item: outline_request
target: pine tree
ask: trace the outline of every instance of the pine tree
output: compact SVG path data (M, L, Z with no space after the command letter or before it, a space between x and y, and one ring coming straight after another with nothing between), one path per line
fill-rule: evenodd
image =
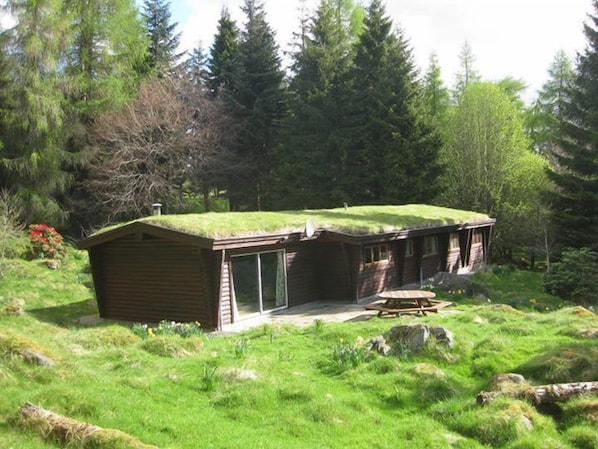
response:
M237 156L248 164L245 176L231 182L229 186L230 207L234 210L245 209L260 210L268 203L268 188L276 150L279 140L280 122L285 113L285 95L281 62L273 33L266 20L266 16L262 4L252 0L246 0L242 9L247 19L240 40L238 51L238 62L239 70L232 83L235 89L231 94L235 104L235 112L241 124L236 149Z
M565 246L576 248L587 247L598 250L598 1L593 1L594 13L584 27L587 44L585 51L579 55L577 65L577 75L574 79L570 94L570 99L563 104L563 121L556 159L556 164L548 174L557 187L551 198L551 216L561 243Z
M165 0L144 0L142 16L146 27L147 35L149 42L148 54L146 64L150 71L154 71L160 74L166 73L173 70L177 65L183 53L177 53L180 41L180 33L174 33L178 24L171 22L170 2Z
M231 19L229 11L224 7L221 12L221 16L218 23L217 32L210 50L208 62L209 88L213 93L217 93L224 89L232 92L234 89L234 81L238 72L237 68L238 58L239 32L235 22Z
M6 4L7 11L15 17L17 23L8 33L8 61L10 65L13 87L12 106L4 118L4 126L2 139L4 146L0 152L0 164L2 168L3 182L19 193L29 214L28 220L42 220L57 222L60 218L60 210L56 202L57 196L66 189L70 181L70 175L63 169L71 164L71 155L63 149L64 100L59 88L59 68L65 54L65 44L69 43L68 23L61 0L8 0Z
M372 0L367 12L364 31L360 35L352 73L353 109L351 116L354 124L352 132L351 150L347 157L349 166L347 171L345 192L351 195L351 202L361 204L423 202L429 201L438 193L438 177L440 173L438 154L441 142L437 132L427 124L421 103L421 89L408 43L401 31L392 32L392 21L388 18L381 0Z

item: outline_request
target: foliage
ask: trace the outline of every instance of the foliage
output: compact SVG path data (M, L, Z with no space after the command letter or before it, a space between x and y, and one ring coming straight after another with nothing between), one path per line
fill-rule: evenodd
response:
M257 0L245 0L242 9L246 19L238 44L238 68L231 97L234 103L233 113L239 126L233 147L236 158L245 165L245 169L228 178L228 191L231 210L261 210L266 207L270 196L270 176L275 164L275 152L280 142L280 128L279 124L286 112L286 98L284 88L284 74L282 70L279 49L274 37L274 33L267 21L263 4Z
M175 30L177 26L177 22L171 23L170 2L166 0L144 0L142 16L145 23L146 31L149 43L149 48L145 64L147 65L149 70L159 74L164 74L168 73L175 68L181 55L177 53L180 42L180 33L176 34Z
M219 93L224 89L226 95L231 95L235 87L236 76L238 72L238 59L239 31L235 22L231 19L230 14L227 8L223 7L218 23L214 40L210 48L209 57L207 62L208 68L208 76L209 80L207 85L211 92L215 94Z
M556 236L563 247L598 249L598 156L598 59L598 2L593 2L594 15L589 15L588 22L584 28L587 44L585 51L577 59L576 75L569 91L569 100L563 103L563 117L558 144L558 151L554 154L555 162L549 172L550 179L555 183L555 189L549 192L549 203L551 211L551 219L555 226Z
M540 195L547 183L544 171L546 163L544 159L530 150L530 144L523 131L520 113L507 94L494 84L477 82L468 84L448 128L448 140L441 156L446 168L443 180L445 189L440 199L442 203L457 208L482 211L497 219L494 237L494 248L503 252L515 246L532 246L538 235L543 235L543 211Z
M333 346L331 356L329 362L330 368L333 372L340 373L350 369L356 368L371 358L371 353L367 348L364 340L360 336L352 344L341 339Z
M393 204L428 203L439 193L438 180L441 170L438 158L441 142L438 133L427 123L422 111L421 89L408 40L402 31L394 29L381 0L373 0L368 7L363 29L356 44L353 65L349 73L351 91L348 96L349 105L346 109L349 141L346 154L344 180L348 181L343 187L345 198L350 204Z
M550 270L546 272L544 286L547 292L566 300L570 300L580 305L589 306L589 305L598 306L598 254L587 248L579 249L567 249L563 250L560 260L552 264Z
M143 338L149 338L157 336L177 335L183 338L187 338L200 335L203 333L199 322L185 323L163 320L157 326L153 327L147 324L135 323L132 328L133 333Z
M275 172L275 179L277 196L276 205L281 208L312 208L331 207L341 204L348 199L342 185L347 138L345 127L348 90L347 78L354 52L354 44L358 36L357 31L360 27L354 20L358 7L351 2L340 0L321 1L311 17L303 17L301 34L297 36L291 67L293 75L289 83L289 112L284 121L284 150L279 153L280 162Z
M62 260L66 257L67 251L66 247L63 242L63 238L61 234L57 232L54 228L45 224L33 224L29 226L29 233L32 255L35 258L58 260Z
M219 167L230 165L233 160L232 156L223 150L223 143L234 134L227 128L228 122L218 102L210 99L200 86L193 86L185 80L177 77L153 78L142 85L138 97L121 111L106 113L97 118L92 128L93 155L88 166L93 168L84 184L95 202L95 214L110 219L129 219L147 215L152 202L162 202L170 213L181 211L184 205L185 190L189 184L203 176L209 176Z

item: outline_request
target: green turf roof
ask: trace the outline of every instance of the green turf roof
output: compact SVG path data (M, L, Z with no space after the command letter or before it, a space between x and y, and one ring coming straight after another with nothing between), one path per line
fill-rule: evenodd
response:
M395 206L360 206L323 210L280 211L274 212L235 212L152 216L136 220L141 222L208 238L220 238L250 236L303 231L308 220L312 222L316 230L320 229L352 235L369 235L396 232L402 230L456 224L485 222L491 219L485 214L426 205L413 205Z

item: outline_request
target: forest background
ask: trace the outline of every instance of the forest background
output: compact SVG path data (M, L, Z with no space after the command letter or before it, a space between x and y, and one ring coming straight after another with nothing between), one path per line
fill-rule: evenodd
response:
M466 42L459 53L460 69L453 86L445 86L436 56L421 73L416 66L408 37L388 16L383 1L374 0L364 5L347 0L322 0L314 12L302 11L288 69L283 69L282 56L262 2L245 0L240 24L223 8L211 46L182 54L167 0L145 0L139 9L133 0L98 0L90 3L71 0L6 0L4 12L14 17L14 26L2 30L0 38L0 182L2 213L23 225L45 222L75 237L107 224L149 214L152 202L161 202L166 213L318 208L371 204L427 203L487 213L498 220L492 246L495 256L508 258L521 251L549 256L566 247L595 249L598 242L598 136L598 65L597 2L584 27L588 47L573 62L558 48L536 102L530 105L521 100L526 81L512 78L489 82L476 69L474 53Z

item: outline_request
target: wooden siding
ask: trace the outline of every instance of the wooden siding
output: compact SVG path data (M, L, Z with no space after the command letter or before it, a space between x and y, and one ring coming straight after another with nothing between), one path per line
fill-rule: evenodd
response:
M291 246L286 249L286 263L287 285L289 307L295 306L319 299L319 295L317 281L317 273L313 268L316 262L315 257L316 257L315 246L311 241L305 243Z
M478 270L484 266L484 249L482 243L471 244L471 247L469 261L469 266L472 271Z
M209 285L204 276L204 262L199 249L159 238L139 238L143 236L134 236L110 241L94 248L94 262L100 262L93 281L102 288L96 290L101 316L106 318L140 322L158 322L165 319L184 322L199 321L204 327L211 328L215 327L209 305Z
M230 270L230 256L224 254L224 261L222 261L222 255L223 251L219 251L220 258L218 263L221 264L221 272L219 269L220 279L220 296L219 301L220 325L232 324L233 320L232 292Z
M314 267L316 271L318 284L318 289L320 293L320 300L344 301L349 302L353 300L353 296L350 292L350 261L348 260L349 254L342 244L338 243L324 243L319 245L316 251L316 263Z
M399 285L397 265L397 247L396 243L391 243L387 245L388 247L388 260L370 263L366 264L362 257L358 265L357 288L357 300L373 296L385 290L397 288Z
M447 262L445 270L448 272L457 272L461 267L461 261L460 252L459 248L455 248L457 249L448 250Z

